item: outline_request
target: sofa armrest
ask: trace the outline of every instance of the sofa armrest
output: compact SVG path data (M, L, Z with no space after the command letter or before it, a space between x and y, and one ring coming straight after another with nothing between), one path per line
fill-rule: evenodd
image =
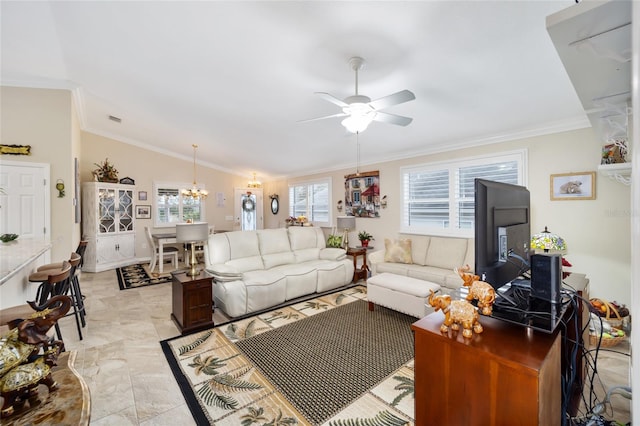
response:
M320 251L320 260L343 260L346 256L346 250L339 248L321 248Z
M376 267L378 263L380 263L384 262L384 258L385 250L378 250L367 254L367 261L371 271L372 275L375 275L377 272Z
M224 264L210 264L206 266L206 270L212 273L220 276L237 277L242 277L242 273L234 267Z

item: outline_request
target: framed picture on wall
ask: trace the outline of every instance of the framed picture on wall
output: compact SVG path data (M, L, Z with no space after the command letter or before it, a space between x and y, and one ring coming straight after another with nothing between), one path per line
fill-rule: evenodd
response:
M146 201L147 199L147 192L145 191L138 191L138 200L141 201Z
M575 173L552 174L550 177L550 190L551 200L593 200L596 198L595 189L595 172L579 172Z
M137 206L136 207L136 219L150 219L151 217L151 206L149 205L139 205Z

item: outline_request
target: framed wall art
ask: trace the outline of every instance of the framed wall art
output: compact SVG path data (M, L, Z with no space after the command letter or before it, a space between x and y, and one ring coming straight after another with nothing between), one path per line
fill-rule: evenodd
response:
M137 205L136 208L136 219L150 219L151 217L151 205Z
M138 191L138 200L141 201L146 201L147 199L147 192L145 191Z
M594 200L596 197L595 176L595 172L578 172L575 173L552 174L550 177L550 192L551 200Z
M364 217L379 217L380 203L380 192L379 171L372 171L346 175L345 178L345 212L347 216Z

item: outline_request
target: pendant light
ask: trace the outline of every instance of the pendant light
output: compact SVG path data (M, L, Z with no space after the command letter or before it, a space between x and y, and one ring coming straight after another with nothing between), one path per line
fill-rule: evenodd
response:
M181 194L185 197L189 197L195 199L204 199L208 196L208 192L204 189L200 189L197 187L196 176L196 152L198 145L192 143L193 151L193 185L191 189L182 189Z

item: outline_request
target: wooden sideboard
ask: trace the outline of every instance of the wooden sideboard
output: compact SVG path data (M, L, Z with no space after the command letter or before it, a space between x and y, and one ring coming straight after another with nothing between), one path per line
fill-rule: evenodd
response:
M485 316L479 317L485 331L469 340L464 338L461 331L444 334L439 331L445 316L440 312L435 312L412 324L415 338L415 425L431 424L435 418L438 424L465 425L490 425L515 424L548 425L559 424L561 419L561 333L548 334Z

